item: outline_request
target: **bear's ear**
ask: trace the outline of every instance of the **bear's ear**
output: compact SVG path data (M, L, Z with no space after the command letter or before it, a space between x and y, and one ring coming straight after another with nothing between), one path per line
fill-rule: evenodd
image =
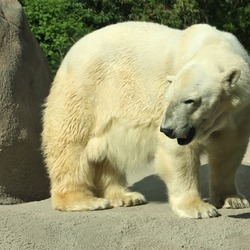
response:
M222 80L222 85L225 90L228 90L233 88L240 77L241 73L240 69L236 68L233 68L229 70L228 71L223 73Z
M170 83L171 84L174 80L174 79L177 77L173 76L168 75L166 78L169 84Z

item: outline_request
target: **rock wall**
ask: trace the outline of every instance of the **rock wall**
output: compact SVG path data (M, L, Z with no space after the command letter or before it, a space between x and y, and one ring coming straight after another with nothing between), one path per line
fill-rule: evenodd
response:
M11 204L24 201L40 200L49 197L49 181L44 166L42 156L40 149L41 115L42 104L49 91L52 75L47 62L38 44L30 30L27 20L21 6L17 0L0 0L0 204Z

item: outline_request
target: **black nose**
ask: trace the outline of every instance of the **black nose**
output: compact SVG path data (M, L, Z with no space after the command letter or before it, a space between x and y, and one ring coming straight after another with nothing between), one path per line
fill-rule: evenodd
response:
M160 132L164 133L165 135L172 139L175 138L175 137L173 129L166 128L160 127Z

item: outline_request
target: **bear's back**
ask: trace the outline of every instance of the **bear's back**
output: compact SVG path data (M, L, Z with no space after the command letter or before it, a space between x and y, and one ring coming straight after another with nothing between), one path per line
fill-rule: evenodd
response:
M150 59L143 58L146 56L152 60L161 57L165 50L169 49L182 31L170 28L166 26L154 23L138 22L125 22L123 23L113 24L93 32L80 39L70 50L63 61L62 66L67 63L67 67L77 68L77 65L81 65L86 60L97 58L110 62L126 54L129 57L138 58L145 62Z
M215 27L211 26L207 24L195 24L185 29L180 37L174 45L172 49L175 55L174 68L177 72L185 65L197 57L213 58L213 60L216 58L221 57L219 54L223 54L228 56L224 63L227 63L229 56L235 58L242 58L249 66L249 57L246 51L238 40L233 34L229 33L219 30Z

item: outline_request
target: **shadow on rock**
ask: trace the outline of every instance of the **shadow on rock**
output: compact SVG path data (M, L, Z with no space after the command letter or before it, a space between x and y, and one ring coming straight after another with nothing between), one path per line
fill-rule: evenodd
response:
M130 185L130 190L139 192L144 195L148 202L167 202L167 190L165 185L163 181L156 175L150 175L135 183L131 187Z
M168 202L167 193L167 189L163 181L156 175L150 175L133 184L130 188L132 191L136 191L142 193L149 202ZM241 165L239 169L236 177L236 181L239 191L245 196L248 201L250 201L250 185L249 181L250 177L250 166L245 165ZM205 199L209 198L209 189L208 185L209 181L208 177L209 173L208 165L203 165L200 170L200 190L203 198Z
M230 215L227 217L238 219L250 219L250 213L243 213L241 214L234 215Z

